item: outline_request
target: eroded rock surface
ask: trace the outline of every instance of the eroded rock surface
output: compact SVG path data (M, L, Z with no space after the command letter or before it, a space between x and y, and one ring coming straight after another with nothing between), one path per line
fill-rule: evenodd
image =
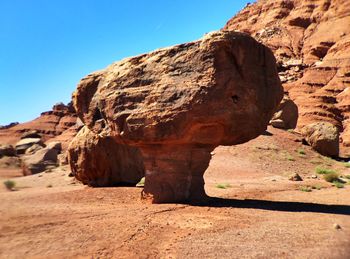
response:
M65 105L61 103L59 103L53 106L52 110L43 113L37 118L31 121L19 124L15 124L10 127L6 127L0 128L0 143L6 144L10 144L15 145L22 138L41 138L44 143L50 140L50 141L54 140L62 143L62 147L65 151L67 148L69 143L78 131L76 126L77 118L75 111L72 104Z
M20 157L22 165L23 175L30 175L39 173L45 171L45 170L54 168L58 166L58 161L57 159L59 154L61 153L62 147L61 143L57 142L50 142L44 147L38 148L33 150Z
M68 155L72 172L78 180L88 185L97 187L110 186L115 186L124 184L131 185L136 185L144 175L144 167L140 151L136 148L121 144L117 144L113 138L109 137L101 137L84 126L70 144L68 150Z
M42 172L50 168L53 168L57 166L57 155L59 154L59 150L58 150L54 148L45 147L36 151L35 153L29 155L25 155L21 157L22 167L24 176L25 175L30 175Z
M298 108L296 104L290 99L288 95L284 95L283 99L279 105L276 112L270 122L271 125L276 128L287 129L293 129L296 127L298 119Z
M6 145L0 144L0 158L4 156L16 156L16 149L11 145L4 144Z
M301 131L303 136L313 149L324 155L333 157L337 157L339 154L339 130L332 124L328 122L315 122L317 123L312 123L305 126Z
M24 138L17 142L15 147L16 149L17 154L19 154L20 155L25 153L26 151L26 150L35 145L43 146L43 144L41 138Z
M203 174L210 161L210 153L217 145L230 145L243 143L258 136L265 131L266 127L282 97L283 93L278 76L274 56L270 50L245 34L230 32L215 32L205 36L201 40L155 51L150 53L126 59L111 65L104 70L93 73L82 79L72 98L78 115L86 126L102 138L112 138L115 143L137 147L141 153L146 172L144 194L154 202L171 202L198 199L205 196ZM97 175L101 173L97 170L93 173ZM112 159L122 159L120 156Z
M291 98L297 105L299 109L299 115L297 131L301 130L304 126L314 122L328 121L340 129L340 146L343 156L350 157L350 34L350 5L348 0L260 0L245 8L229 21L223 29L228 30L237 30L247 32L259 41L271 48L277 58L280 77L286 91L288 91Z

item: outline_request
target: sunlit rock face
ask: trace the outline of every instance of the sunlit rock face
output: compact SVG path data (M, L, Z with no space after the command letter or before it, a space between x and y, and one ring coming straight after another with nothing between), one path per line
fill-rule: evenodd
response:
M299 115L296 131L301 132L304 127L312 123L321 122L328 122L337 127L340 133L339 144L341 157L350 157L350 38L350 5L348 0L259 0L245 8L227 22L223 30L237 30L248 33L260 42L269 47L274 53L277 60L280 77L285 90L298 107Z
M138 183L144 175L144 168L142 158L140 152L137 148L121 144L117 144L112 137L101 137L97 134L91 131L87 127L83 127L69 145L68 150L68 156L72 172L79 181L90 186L97 187L103 187L123 185L134 185Z
M203 175L211 158L210 152L218 145L231 145L243 143L252 139L264 132L269 121L282 98L283 93L277 72L275 58L270 50L246 34L234 32L215 32L206 35L200 40L163 49L117 62L102 70L89 75L81 80L73 96L73 102L78 115L85 125L100 138L112 138L116 145L124 145L135 147L140 151L145 169L145 179L144 196L155 202L174 202L200 199L205 196ZM121 157L111 157L111 159L128 159Z

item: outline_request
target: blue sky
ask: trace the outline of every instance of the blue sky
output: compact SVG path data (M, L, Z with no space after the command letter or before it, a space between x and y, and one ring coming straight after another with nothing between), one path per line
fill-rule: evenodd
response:
M94 0L0 0L0 125L4 125L14 121L25 122L39 116L41 112L49 110L57 102L70 102L71 95L80 79L88 74L122 58L139 54L163 47L194 40L201 37L204 33L222 28L226 22L230 18L246 5L250 1L235 0Z

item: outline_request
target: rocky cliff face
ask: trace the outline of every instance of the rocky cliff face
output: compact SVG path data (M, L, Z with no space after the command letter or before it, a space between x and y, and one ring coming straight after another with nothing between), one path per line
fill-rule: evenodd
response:
M37 118L31 121L25 123L15 124L13 126L0 129L0 143L7 144L14 144L20 140L21 136L27 132L34 131L41 135L43 141L52 140L57 140L62 142L63 150L67 148L69 143L77 132L76 124L77 118L74 108L71 104L67 105L60 103L55 105L54 105L51 111L44 112Z
M125 59L82 79L72 99L78 115L85 125L98 136L90 148L85 144L74 145L74 141L70 148L72 151L71 168L81 176L95 174L107 175L95 170L76 168L79 150L89 153L109 145L124 145L139 148L145 169L145 180L144 197L148 197L154 202L172 202L198 199L205 196L203 175L211 158L210 152L218 145L231 145L243 143L258 136L265 131L266 127L282 97L283 93L278 77L275 60L271 51L246 34L231 32L214 32L197 41L163 49L139 56ZM126 159L117 147L114 153L103 158L121 161ZM120 172L124 174L129 173L121 168ZM116 163L106 163L115 168Z
M248 33L258 40L271 48L277 59L279 66L279 74L285 90L289 92L291 99L298 105L299 111L298 130L308 124L319 121L329 122L338 127L341 133L340 139L342 155L350 156L350 17L350 5L348 0L261 0L249 5L229 21L223 30L238 30Z

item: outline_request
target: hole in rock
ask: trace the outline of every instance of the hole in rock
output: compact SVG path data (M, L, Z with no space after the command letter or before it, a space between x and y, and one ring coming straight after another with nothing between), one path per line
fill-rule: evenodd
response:
M102 116L102 115L99 109L97 107L94 112L93 119L95 121L102 119L103 119Z
M231 95L231 100L232 98L233 103L237 104L239 100L239 97L237 95L233 95L232 97Z

